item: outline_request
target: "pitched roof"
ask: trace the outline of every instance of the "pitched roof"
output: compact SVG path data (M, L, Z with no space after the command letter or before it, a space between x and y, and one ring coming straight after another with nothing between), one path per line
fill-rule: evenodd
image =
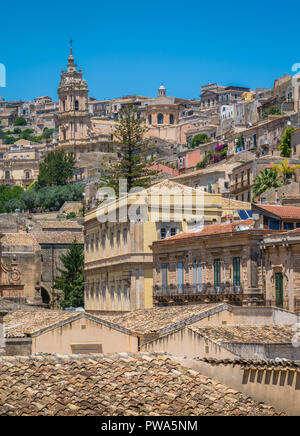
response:
M252 325L240 326L231 325L233 326L201 327L202 328L191 326L189 328L196 333L219 344L224 343L262 343L266 344L273 343L291 343L293 337L295 333L291 327L284 325L277 325L260 325L256 326Z
M5 330L7 338L22 338L55 324L61 322L68 320L78 315L82 312L55 311L51 310L29 311L18 310L18 311L8 313L4 319L5 325L6 330Z
M72 242L76 239L79 244L83 244L84 242L83 233L81 232L63 231L45 231L41 232L33 233L34 237L35 237L39 244L72 244Z
M259 205L261 204L255 206L257 207L273 214L283 219L300 219L300 207L290 206L279 206L273 205L275 206L263 205Z
M38 246L38 243L32 234L28 233L24 233L18 232L20 233L4 233L0 240L1 240L1 245L4 246Z
M197 232L184 232L164 239L156 242L160 244L162 243L179 240L185 240L196 239L204 236L221 234L230 233L240 230L240 231L247 230L255 222L251 219L242 221L234 222L226 224L218 224L208 225L204 227L201 231ZM245 229L242 227L245 226Z
M77 229L82 229L82 225L80 225L77 221L65 220L61 221L55 220L49 221L51 220L40 220L39 222L41 225L43 229L70 229L68 228Z
M0 358L0 415L60 415L129 416L148 415L157 416L184 415L188 416L195 415L284 415L271 407L258 402L239 392L231 389L197 372L182 366L164 355L145 353L133 354L121 353L116 355L67 356L5 357Z
M213 312L218 312L231 307L223 303L213 303L211 304L201 304L174 306L157 306L150 309L141 309L132 311L122 315L101 315L100 318L108 320L112 323L127 329L137 334L163 334L167 331L179 328L184 325L190 324L209 315Z

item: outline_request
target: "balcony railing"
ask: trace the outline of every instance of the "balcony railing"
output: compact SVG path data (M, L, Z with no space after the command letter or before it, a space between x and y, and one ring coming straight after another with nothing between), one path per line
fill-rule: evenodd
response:
M221 295L219 294L228 295L233 295L242 294L243 292L242 286L223 284L221 284L218 286L206 284L197 284L191 285L181 284L181 285L175 284L177 285L161 286L153 286L153 297L164 296L171 296L190 295Z

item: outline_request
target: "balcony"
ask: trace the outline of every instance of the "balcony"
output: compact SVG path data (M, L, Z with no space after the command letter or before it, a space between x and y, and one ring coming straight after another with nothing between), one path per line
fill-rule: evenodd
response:
M217 286L209 284L199 284L189 285L185 284L177 285L161 286L153 286L153 298L155 303L177 303L182 302L186 303L198 301L210 302L227 300L231 301L240 300L240 298L243 294L243 290L242 286L238 286L225 284L221 284Z

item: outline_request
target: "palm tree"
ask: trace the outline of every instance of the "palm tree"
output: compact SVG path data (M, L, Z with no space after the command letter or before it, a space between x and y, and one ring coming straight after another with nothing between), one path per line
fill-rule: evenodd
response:
M259 196L263 193L269 190L277 188L283 185L283 184L279 176L277 171L276 171L272 168L267 168L262 171L254 178L254 182L253 189L254 199Z
M295 171L296 169L300 168L300 165L295 165L289 166L288 159L285 159L285 160L281 162L278 164L273 163L274 166L271 168L273 169L279 174L281 175L284 185L288 184L287 183L287 181Z

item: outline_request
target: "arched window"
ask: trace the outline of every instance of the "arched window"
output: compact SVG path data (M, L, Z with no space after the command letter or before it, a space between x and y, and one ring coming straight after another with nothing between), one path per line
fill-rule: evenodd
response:
M78 111L79 109L79 103L77 99L75 102L75 111Z
M152 122L152 115L149 115L148 118L148 122L151 126Z
M170 114L170 124L174 124L174 115L172 114Z
M164 122L164 115L162 114L158 114L157 117L157 123L159 124L163 124Z
M9 179L10 177L10 171L5 171L5 179Z
M29 179L30 177L30 171L26 171L25 174L26 179Z

